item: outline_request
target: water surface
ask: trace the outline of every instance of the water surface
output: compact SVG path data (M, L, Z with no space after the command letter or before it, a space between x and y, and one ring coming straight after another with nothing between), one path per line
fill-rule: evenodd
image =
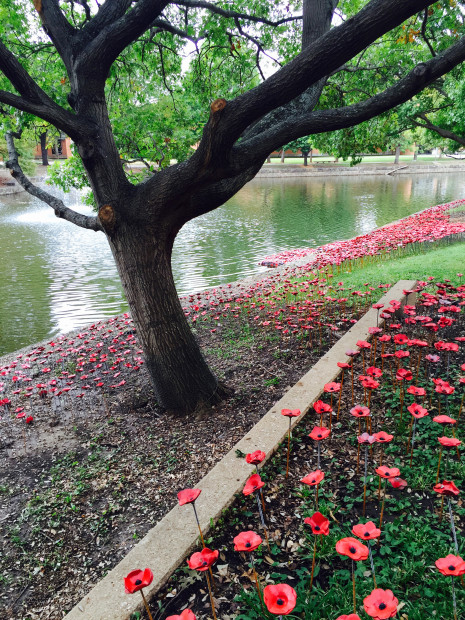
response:
M178 235L174 249L173 268L178 289L181 294L205 289L265 270L256 263L266 255L287 249L318 246L334 240L350 238L433 205L465 197L465 179L458 173L436 175L337 177L258 179L251 182L224 206L187 224ZM51 208L25 193L0 197L0 355L62 332L68 331L127 310L126 304L113 259L104 235L79 228L55 216ZM79 193L65 196L67 204L83 212L91 211L79 204Z

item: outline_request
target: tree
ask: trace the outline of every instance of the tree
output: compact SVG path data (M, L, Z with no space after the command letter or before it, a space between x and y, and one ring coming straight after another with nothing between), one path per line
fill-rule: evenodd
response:
M303 0L302 15L297 15L296 6L250 0L247 14L242 2L214 3L204 0L108 0L99 3L88 0L33 0L40 21L34 22L25 0L5 0L0 13L3 28L0 46L0 69L4 77L0 104L19 110L18 123L24 113L41 118L72 138L81 159L99 212L97 216L84 216L66 207L60 200L32 184L21 171L15 147L15 130L6 133L9 156L8 167L25 189L50 205L58 217L106 235L115 259L159 402L168 409L186 413L202 403L211 403L221 398L224 391L207 365L188 326L174 286L170 262L174 238L185 223L220 206L256 175L269 152L300 137L355 126L404 102L465 59L465 38L456 40L439 54L414 66L409 49L396 75L389 79L387 88L343 107L323 107L319 102L327 77L363 53L374 41L393 30L396 38L402 25L432 4L429 0L354 0L343 2L338 26L330 27L338 0ZM182 74L179 54L187 39L196 49L200 67L207 51L213 60L203 93L216 97L208 108L197 150L185 160L158 170L140 183L133 183L124 172L110 113L120 96L135 116L146 89L147 103L157 104L158 97L152 96L146 68L158 67L151 80L172 95L174 76ZM266 79L261 64L264 55L272 56L279 69ZM235 77L228 87L214 68L222 63ZM435 3L433 13L452 12L449 3ZM301 32L301 51L296 50L297 32ZM118 87L123 78L129 87L122 92ZM249 60L254 57L256 70L251 72ZM252 86L258 73L260 84Z

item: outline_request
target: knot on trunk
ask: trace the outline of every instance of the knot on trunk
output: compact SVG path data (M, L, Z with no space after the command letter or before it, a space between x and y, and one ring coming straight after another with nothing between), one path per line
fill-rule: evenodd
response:
M416 77L422 77L426 74L427 70L427 66L426 63L419 63L414 69L414 73Z
M226 99L221 98L214 100L211 104L211 114L213 115L221 111L226 107L227 103Z
M111 235L115 231L116 225L116 215L114 210L111 205L107 204L102 206L99 210L98 215L100 221L104 229L107 233Z

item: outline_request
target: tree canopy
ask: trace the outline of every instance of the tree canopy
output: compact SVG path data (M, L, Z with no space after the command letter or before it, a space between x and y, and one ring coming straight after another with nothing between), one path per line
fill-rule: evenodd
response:
M345 137L360 144L377 137L371 128L352 129L403 104L426 88L439 90L440 81L465 59L465 38L461 35L464 4L453 0L434 2L426 0L308 0L294 2L175 0L4 0L0 9L0 103L12 174L28 191L48 203L59 217L91 230L104 232L114 255L159 401L170 410L187 411L222 396L221 386L207 366L188 327L174 287L170 262L173 242L181 227L188 221L220 206L255 176L269 153L300 138L345 130ZM14 141L41 119L72 138L99 213L89 217L70 210L63 202L29 181L22 171ZM130 177L123 163L139 159L148 171L143 179ZM381 123L394 121L381 116Z

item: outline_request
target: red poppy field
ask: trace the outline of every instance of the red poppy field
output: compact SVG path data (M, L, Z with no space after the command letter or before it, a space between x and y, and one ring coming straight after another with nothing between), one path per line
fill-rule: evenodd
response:
M371 342L360 341L358 351L348 352L350 361L341 364L341 379L325 386L325 392L293 434L288 462L287 444L261 469L264 453L243 455L251 465L251 476L234 506L209 535L189 561L172 578L171 582L151 605L158 618L175 617L182 610L189 610L196 617L248 620L276 617L334 620L398 617L411 620L461 618L465 608L463 528L465 524L465 509L461 498L465 471L460 452L465 389L464 314L465 287L447 283L421 282L418 300L401 308L395 303L379 309L387 324L382 330L373 325ZM297 410L282 410L289 419L300 414ZM194 513L186 507L186 519L194 519ZM188 503L195 504L198 489Z
M360 243L354 239L353 252L342 258L335 252L333 264L321 263L270 276L251 286L228 286L184 299L185 310L210 363L234 393L221 406L201 411L189 422L174 420L159 408L148 385L142 355L130 317L122 316L3 358L0 369L0 528L3 544L0 560L0 607L2 618L59 619L170 509L180 489L194 485L320 357L384 292L389 283L356 289L343 285L344 273L387 258L383 248L371 256L360 256ZM328 427L331 418L331 435L318 442L324 479L319 490L319 511L331 520L329 534L318 540L313 591L323 593L321 605L311 598L316 617L337 617L332 611L352 608L339 602L350 594L350 562L337 558L334 536L350 537L350 529L342 528L344 510L355 518L364 493L360 483L365 448L361 448L360 474L352 473L357 456L358 421L350 415L349 374L345 371L339 422L335 419L339 392L327 393L325 404L333 403L335 415L315 418L315 426ZM282 582L276 575L285 575L293 587L310 579L315 538L301 527L303 516L311 516L314 490L298 482L316 468L318 450L308 436L313 427L294 433L287 482L285 449L262 473L272 552L256 550L256 568L262 585ZM420 519L425 515L422 549L439 534L430 510L432 506L424 460L437 463L437 446L427 460L421 449L423 433L433 433L429 426L437 399L430 403L416 402L430 413L416 422L411 475L400 464L401 476L409 485L406 490L392 489L386 500L385 519L386 536L374 562L383 560L387 543L410 559L411 551L404 544L412 532L390 536L391 521L412 508L406 501L415 497ZM232 537L247 529L258 529L258 509L252 498L232 511L230 531L218 532L208 544L221 551L214 568L215 581L230 584L224 594L213 592L221 604L219 617L266 617L245 587L254 576L239 553L231 553ZM395 433L388 416L400 406L400 385L390 375L396 364L387 357L381 379L371 375L365 388L355 381L355 404L386 411L386 429L397 438L386 447L386 463L394 466L399 432L405 444L409 433L411 395L405 389L402 426ZM167 612L175 614L194 601L197 617L208 617L208 595L195 584L174 599ZM463 334L462 313L440 313L458 320L441 328L434 338L448 342ZM376 522L378 478L371 468L366 495L366 512ZM356 565L358 601L369 587L369 579L358 580L369 567L362 562ZM441 467L457 468L456 483L459 489L463 471L444 448ZM450 381L456 377L462 349L450 354ZM461 387L450 396L444 392L442 407L456 407ZM442 209L443 235L458 234ZM290 616L304 617L302 594L297 586L297 606ZM417 237L410 236L405 246L389 253L402 255L416 245ZM416 367L415 346L411 358L400 359L400 368ZM389 354L394 344L378 342L376 368L381 352ZM449 580L437 582L448 597L444 605L451 605ZM422 324L403 325L400 333L420 332ZM185 568L179 577L189 584L196 574ZM455 518L463 517L460 498L453 501ZM354 357L356 377L361 374L362 355ZM432 302L432 323L439 315L437 301ZM381 382L380 389L369 389L369 380ZM443 370L430 376L448 381ZM335 580L324 566L337 567ZM445 352L434 351L444 367ZM431 281L425 290L438 297ZM396 345L398 352L410 350L408 345ZM461 288L454 304L461 309ZM387 589L391 577L379 581ZM447 524L447 501L442 522ZM398 572L391 583L394 594ZM332 615L324 616L327 602ZM340 454L349 460L341 465ZM457 600L463 601L458 585Z

